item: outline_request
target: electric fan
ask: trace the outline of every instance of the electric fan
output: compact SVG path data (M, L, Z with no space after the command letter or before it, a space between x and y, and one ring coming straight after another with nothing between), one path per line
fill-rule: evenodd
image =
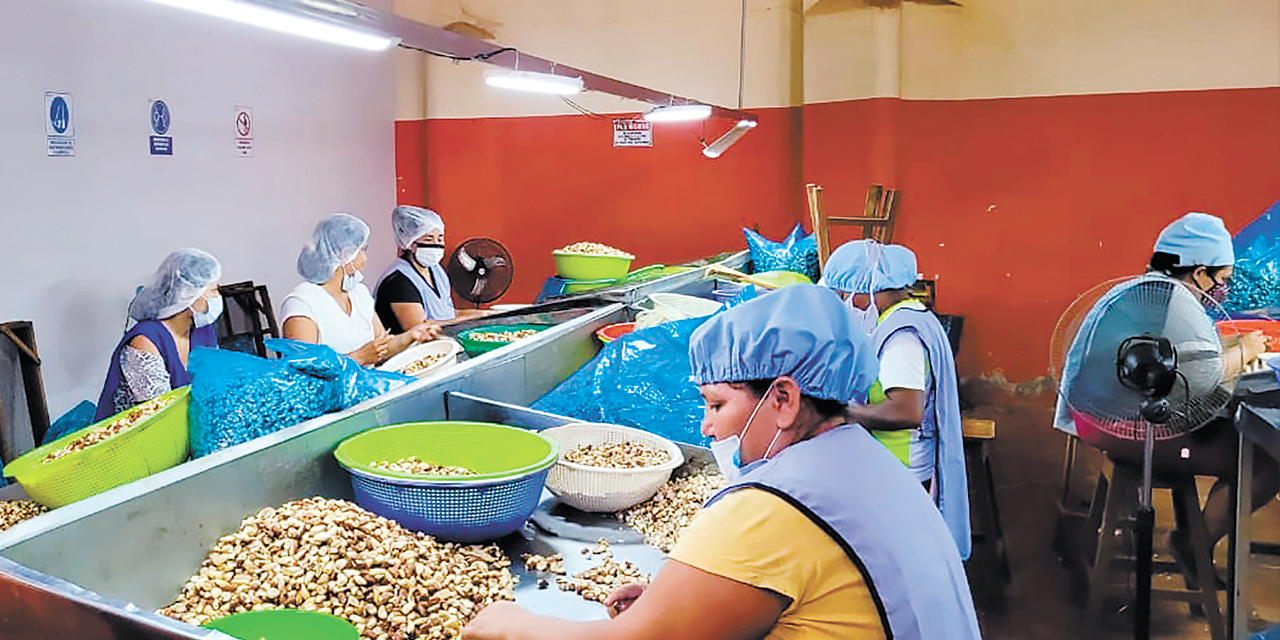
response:
M1223 349L1214 319L1227 317L1211 299L1172 278L1156 273L1105 282L1079 297L1060 318L1051 341L1050 368L1059 390L1059 415L1120 438L1144 442L1141 500L1135 524L1136 558L1135 637L1144 640L1149 637L1153 511L1151 500L1152 452L1155 441L1174 437L1202 427L1230 400L1236 379L1225 376Z
M503 295L511 284L513 273L513 263L510 255L503 245L492 239L482 237L465 240L451 255L446 265L446 270L452 287L459 297L474 304L478 309L480 304L494 301Z

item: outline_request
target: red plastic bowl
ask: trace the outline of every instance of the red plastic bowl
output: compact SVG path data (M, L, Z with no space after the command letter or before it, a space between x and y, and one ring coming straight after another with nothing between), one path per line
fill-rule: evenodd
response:
M1246 320L1224 320L1216 323L1220 336L1242 335L1256 331L1262 331L1267 340L1266 347L1267 352L1280 352L1280 321L1265 319L1250 319Z
M603 327L596 332L597 337L604 343L608 343L621 336L634 331L635 327L635 322L622 322L613 324Z

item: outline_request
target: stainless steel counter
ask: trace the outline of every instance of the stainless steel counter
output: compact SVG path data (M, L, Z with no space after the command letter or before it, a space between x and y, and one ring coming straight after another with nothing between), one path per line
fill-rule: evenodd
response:
M67 607L89 608L130 627L141 625L141 637L209 637L207 632L150 613L172 601L217 538L236 529L242 519L265 507L311 496L354 499L348 477L332 457L332 449L346 437L377 426L412 421L448 419L480 419L539 429L564 422L565 418L523 409L594 357L600 346L593 333L602 326L632 319L631 305L655 290L706 295L714 285L700 269L627 288L617 302L600 301L603 306L496 316L457 325L455 331L477 324L529 322L559 323L540 334L475 358L347 410L326 415L185 464L45 514L0 533L0 575L23 576L9 582L30 587L21 594L47 603L60 598ZM615 523L613 535L601 522L564 523L559 538L527 526L528 536L512 536L502 542L518 565L521 553L563 553L570 573L586 568L589 559L580 554L585 539L625 535ZM580 619L603 618L604 607L555 588L537 589L537 576L525 575L522 566L512 567L521 580L516 599L536 611ZM615 545L615 557L637 563L645 572L656 573L663 553L644 544ZM86 639L136 636L80 635ZM742 264L746 254L738 254L730 264ZM685 455L706 455L690 446ZM549 514L555 506L547 501L542 511Z

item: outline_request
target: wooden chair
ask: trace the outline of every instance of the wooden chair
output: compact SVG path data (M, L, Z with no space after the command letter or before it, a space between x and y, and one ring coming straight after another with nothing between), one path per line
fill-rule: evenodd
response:
M987 444L995 439L995 420L966 419L962 422L970 504L971 532L973 547L967 569L971 579L975 581L975 604L989 611L1003 611L1005 606L1005 588L1012 576L997 503L991 461Z
M863 238L872 238L886 245L891 242L898 205L899 193L896 189L886 189L883 185L875 184L869 185L865 202L863 215L855 217L834 217L827 214L822 204L822 186L809 183L806 187L812 226L817 239L820 266L824 265L831 252L829 233L829 227L833 224L850 225L863 227Z

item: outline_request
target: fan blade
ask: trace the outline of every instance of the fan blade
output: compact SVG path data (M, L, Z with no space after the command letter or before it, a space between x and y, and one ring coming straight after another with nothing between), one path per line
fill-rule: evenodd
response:
M471 290L470 295L477 299L484 290L487 283L487 278L482 277L475 280Z
M501 256L494 256L489 258L486 263L488 267L492 268L497 267L504 267L508 264L505 258Z
M477 261L467 253L465 247L460 247L458 250L456 255L460 264L468 271L474 271L477 265Z

